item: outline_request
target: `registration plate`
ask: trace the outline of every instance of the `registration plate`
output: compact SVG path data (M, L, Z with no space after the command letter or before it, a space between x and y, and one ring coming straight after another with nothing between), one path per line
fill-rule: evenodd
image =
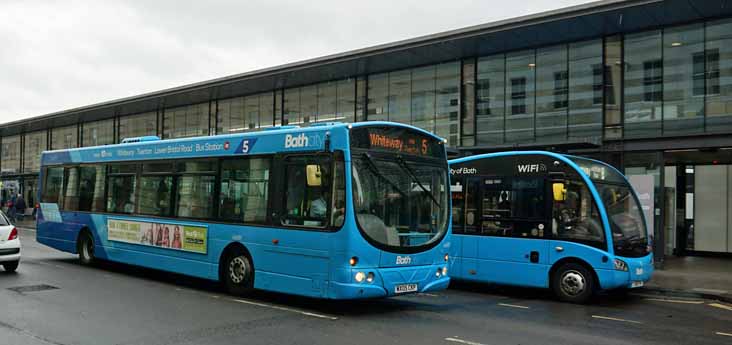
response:
M413 292L417 292L418 290L418 285L416 284L401 284L395 286L395 292L396 294Z
M642 281L634 281L631 283L631 287L633 288L642 287L644 286L644 282Z

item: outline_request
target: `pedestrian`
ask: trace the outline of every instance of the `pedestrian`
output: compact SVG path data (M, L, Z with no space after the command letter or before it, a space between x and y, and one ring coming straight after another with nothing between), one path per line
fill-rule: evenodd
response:
M15 203L16 213L16 217L17 219L22 221L24 217L25 211L27 207L27 206L23 197L20 193L18 196Z
M15 214L16 216L15 198L16 200L14 193L13 195L6 205L7 207L7 215L13 223L16 219Z

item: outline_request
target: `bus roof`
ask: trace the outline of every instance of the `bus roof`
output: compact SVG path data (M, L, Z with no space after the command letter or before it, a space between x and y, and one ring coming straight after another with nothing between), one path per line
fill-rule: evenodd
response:
M449 160L449 164L456 164L468 162L481 159L510 156L525 155L543 155L555 158L564 162L577 171L585 175L593 182L599 182L603 181L608 182L625 183L629 183L628 179L618 170L611 165L605 162L593 159L573 155L563 154L546 151L538 151L511 151L482 154ZM601 167L605 171L595 171L595 167Z
M334 130L342 129L345 134L346 123L329 123L309 127L287 126L259 131L223 135L194 137L160 140L149 140L100 146L48 151L42 152L41 165L56 165L70 163L85 163L144 160L167 158L203 158L207 157L235 155L324 150L326 137L334 133Z
M352 124L337 122L317 123L307 127L291 126L278 126L259 131L220 135L158 140L148 137L143 140L131 140L118 144L48 151L43 152L41 158L41 166L75 163L89 163L185 158L203 158L217 156L256 154L267 154L285 152L317 151L325 149L326 136L332 140L334 135L340 128L345 134L347 128L360 128L372 126L384 126L408 128L440 140L445 140L422 129L409 125L384 121L373 121ZM344 135L336 145L342 146L348 145Z
M449 164L454 164L472 161L486 158L490 158L506 156L525 155L543 155L552 157L563 160L567 159L571 156L548 151L541 151L535 150L533 151L512 151L498 152L482 154L475 155L449 160Z

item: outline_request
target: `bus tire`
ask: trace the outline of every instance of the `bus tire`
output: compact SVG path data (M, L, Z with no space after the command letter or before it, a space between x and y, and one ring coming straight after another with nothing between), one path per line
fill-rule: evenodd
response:
M248 294L253 290L254 274L254 267L250 258L244 250L236 248L230 251L225 257L222 273L222 281L226 289L230 294L239 296Z
M18 261L4 262L2 265L5 271L9 273L15 272L17 270L19 263L19 259Z
M90 265L95 262L94 249L94 241L91 235L88 231L83 231L80 235L77 241L77 251L79 256L79 260L81 264L86 265Z
M588 302L595 290L595 283L593 274L583 265L572 262L568 262L559 267L554 273L552 279L552 289L557 297L561 300L566 302L582 304Z

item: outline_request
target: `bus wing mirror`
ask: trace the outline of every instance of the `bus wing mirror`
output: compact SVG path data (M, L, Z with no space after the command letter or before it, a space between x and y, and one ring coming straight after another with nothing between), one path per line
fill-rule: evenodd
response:
M565 201L566 199L566 193L567 191L564 183L558 182L556 182L552 184L553 194L553 198L555 202Z
M318 187L322 185L321 172L320 165L307 165L306 168L307 179L307 183L308 187Z

